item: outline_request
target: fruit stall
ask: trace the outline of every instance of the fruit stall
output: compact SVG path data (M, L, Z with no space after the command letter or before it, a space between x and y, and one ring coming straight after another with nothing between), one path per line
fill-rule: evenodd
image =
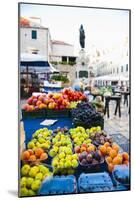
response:
M96 109L83 93L69 89L64 89L58 93L41 94L37 96L33 96L28 99L26 104L22 108L22 121L24 125L25 135L25 149L21 150L20 160L21 164L20 175L20 195L23 196L47 195L68 194L79 193L94 192L109 191L128 190L130 186L129 171L129 157L128 153L123 151L118 144L114 142L112 138L104 130L104 122L103 115L99 112ZM49 120L54 122L49 124L44 122L49 122Z

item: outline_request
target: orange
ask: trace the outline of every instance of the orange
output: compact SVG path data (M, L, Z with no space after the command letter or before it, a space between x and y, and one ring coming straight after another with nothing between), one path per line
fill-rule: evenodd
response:
M113 158L117 156L117 151L113 149L111 151L110 149L109 155L112 159Z
M107 147L111 146L110 145L110 143L109 142L105 142L104 146Z
M113 171L114 167L115 166L111 163L109 163L108 166L108 171L111 172Z
M28 152L31 154L29 155L34 155L34 151L32 149L28 149Z
M39 148L35 149L35 154L38 159L40 157L42 153L44 153L43 149L42 148Z
M106 155L107 149L103 144L102 147L101 145L99 149L100 151L103 155Z
M128 161L129 160L129 156L127 152L123 152L122 154L123 160L127 160Z
M22 160L29 160L30 154L28 151L24 151L22 154Z
M109 155L109 154L112 149L110 146L108 147L107 147L106 151L108 155Z
M117 150L115 151L119 152L119 146L117 144L113 144L112 147L112 149Z
M29 161L36 161L36 156L35 155L31 155L29 159Z
M122 163L122 158L121 157L117 155L117 156L113 158L113 163L112 161L113 165L121 165Z
M40 159L42 160L46 160L48 157L47 152L46 154L45 152L41 154Z
M107 163L112 163L112 159L109 155L106 159Z

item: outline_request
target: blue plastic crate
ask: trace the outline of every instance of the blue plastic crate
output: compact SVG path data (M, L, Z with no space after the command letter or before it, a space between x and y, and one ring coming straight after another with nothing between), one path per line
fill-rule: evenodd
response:
M77 184L75 176L71 175L67 175L69 176L56 176L49 178L45 179L45 180L42 184L40 189L38 193L39 195L43 195L62 194L77 193Z
M115 167L112 174L113 178L117 185L121 185L120 184L125 186L128 187L130 186L130 177L129 166L125 165L119 165L115 166Z
M112 181L108 173L104 172L102 173L98 173L84 174L86 173L81 174L78 180L78 189L80 193L87 192L95 192L108 191L112 191L113 185Z

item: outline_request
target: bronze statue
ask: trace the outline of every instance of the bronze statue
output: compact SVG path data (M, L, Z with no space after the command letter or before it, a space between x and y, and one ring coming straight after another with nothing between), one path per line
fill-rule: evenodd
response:
M83 27L83 25L81 25L79 30L80 32L80 42L81 48L85 48L85 33Z

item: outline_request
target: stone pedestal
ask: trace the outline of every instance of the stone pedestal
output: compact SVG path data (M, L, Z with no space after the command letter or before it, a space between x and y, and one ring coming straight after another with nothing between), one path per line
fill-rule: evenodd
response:
M76 61L75 76L75 83L78 82L76 83L81 82L85 83L83 84L88 84L89 82L89 75L90 77L89 70L89 58L86 54L85 50L83 49L81 49L79 53L79 55Z

